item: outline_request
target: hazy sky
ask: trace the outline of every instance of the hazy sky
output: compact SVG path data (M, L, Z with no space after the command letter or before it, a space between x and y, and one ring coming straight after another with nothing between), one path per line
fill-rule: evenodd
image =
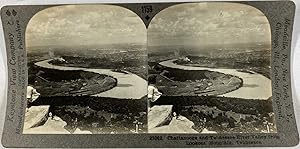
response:
M36 14L30 21L27 27L26 34L26 42L27 46L36 46L59 45L69 46L84 45L94 45L124 43L131 43L146 44L147 40L149 45L196 45L204 47L209 46L217 46L227 44L249 43L254 44L270 44L271 40L269 24L266 17L256 8L246 5L234 3L190 3L188 4L181 4L170 7L157 14L151 22L148 30L148 40L147 38L147 31L141 19L135 14L129 10L117 6L107 5L72 5L52 7L44 10Z
M189 4L182 4L170 7L164 10L154 17L148 29L148 45L197 45L205 47L206 46L219 46L223 44L257 43L267 44L271 44L270 27L267 19L260 11L253 7L247 5L232 3L191 3Z
M71 46L82 45L96 45L116 43L129 43L146 44L146 27L138 16L129 10L118 6L104 5L68 5L66 6L62 6L52 7L39 12L31 19L27 27L26 34L26 42L27 46L36 46L59 45Z

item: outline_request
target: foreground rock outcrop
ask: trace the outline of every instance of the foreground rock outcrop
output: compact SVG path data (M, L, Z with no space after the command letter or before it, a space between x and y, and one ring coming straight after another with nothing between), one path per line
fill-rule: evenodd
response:
M151 107L149 111L148 112L148 130L150 130L156 127L157 127L161 126L170 122L172 118L172 111L173 105L156 105L152 107Z
M172 111L173 105L156 105L152 107L148 113L148 129L149 133L200 133L198 132L192 128L194 125L194 123L183 116L179 116L178 118L174 117L173 116Z
M24 127L23 129L25 130L31 128L36 127L42 124L47 120L50 106L46 105L47 106L32 106L29 108L27 108L25 114Z
M166 125L149 129L149 133L200 133L198 132L191 127L194 126L194 123L183 116L180 116L176 119L174 116L171 121L168 125Z

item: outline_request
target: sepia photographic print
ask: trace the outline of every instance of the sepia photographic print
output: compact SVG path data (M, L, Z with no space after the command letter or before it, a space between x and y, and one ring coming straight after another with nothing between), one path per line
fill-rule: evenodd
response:
M181 4L169 7L158 13L153 19L149 25L148 32L148 51L149 85L156 89L151 103L148 118L149 133L261 133L276 133L276 126L274 114L272 107L272 93L270 76L271 64L271 38L270 25L265 15L257 9L251 6L242 4L222 2L218 3L195 3Z
M5 147L26 148L128 148L217 147L268 147L295 146L300 142L294 113L291 77L291 44L295 10L295 4L291 1L240 1L152 3L86 3L79 0L77 4L68 2L64 4L22 5L5 6L1 8L1 18L6 48L7 72L7 96L6 114L1 142Z
M138 16L129 10L118 6L106 5L66 5L64 6L57 6L48 8L39 12L33 16L27 26L26 33L26 43L28 62L27 106L25 114L24 131L25 134L94 134L139 133L147 131L146 102L146 93L147 84L146 80L147 72L146 68L147 64L146 59L146 29L143 23Z

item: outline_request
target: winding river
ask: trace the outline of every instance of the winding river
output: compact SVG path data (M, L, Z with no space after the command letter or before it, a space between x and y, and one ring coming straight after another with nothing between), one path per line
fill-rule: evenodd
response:
M98 94L92 95L98 97L109 97L121 99L139 99L147 95L147 81L144 79L132 73L125 71L125 73L120 72L116 72L109 69L95 69L76 67L69 67L53 65L49 63L52 59L45 60L35 63L37 66L50 69L63 70L80 70L109 75L117 79L117 86L109 90ZM238 89L228 93L219 96L240 98L249 99L258 99L265 100L272 96L271 81L270 79L260 74L251 71L251 73L243 72L239 71L235 69L224 69L214 68L200 67L180 65L174 63L175 59L164 61L159 63L159 64L166 67L175 68L185 70L204 70L218 72L233 75L238 77L243 80L243 85Z
M93 69L87 68L73 67L69 67L53 65L49 63L52 59L42 61L34 63L36 65L43 68L53 69L60 70L80 70L92 72L101 74L105 74L109 76L111 76L117 79L117 86L116 86L109 90L91 96L102 97L108 97L122 99L140 99L146 95L147 95L147 81L139 76L129 72L125 71L124 72L124 73L120 72L116 72L109 69Z
M223 69L215 68L199 67L191 66L179 65L173 62L178 59L172 59L170 60L165 61L158 63L161 65L167 67L180 69L185 70L204 70L218 72L226 74L228 74L236 76L242 79L243 81L243 85L239 88L238 89L228 93L218 96L231 97L238 98L251 99L255 99L266 100L270 97L272 96L271 80L268 78L260 74L250 71L252 73L242 72L241 72L235 69Z

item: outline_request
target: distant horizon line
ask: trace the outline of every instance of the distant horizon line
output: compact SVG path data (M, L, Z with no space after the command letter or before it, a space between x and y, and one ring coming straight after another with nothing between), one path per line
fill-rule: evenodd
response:
M102 44L96 45L98 44L90 45L39 45L29 46L26 48L43 47L77 47L85 47L102 46L119 45L126 45L139 46L156 47L177 46L181 46L198 47L209 47L222 48L222 44L223 45L226 47L230 45L234 46L235 45L242 45L257 46L262 47L260 46L265 46L270 45L271 47L271 43L260 43L254 42L252 43L243 43L221 44L213 44L201 45L183 44L172 44L174 45L169 44L165 44L159 45L157 44L153 45L137 43L120 43L106 44ZM218 45L217 47L215 46Z

